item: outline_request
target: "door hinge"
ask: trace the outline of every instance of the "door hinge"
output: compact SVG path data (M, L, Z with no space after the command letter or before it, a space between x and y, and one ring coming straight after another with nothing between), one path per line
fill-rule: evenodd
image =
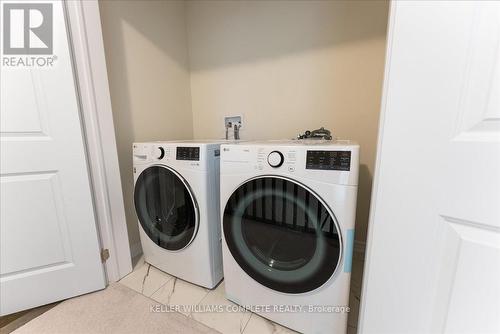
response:
M101 249L101 254L100 252L101 258L102 263L104 263L108 260L110 255L109 250L110 249Z

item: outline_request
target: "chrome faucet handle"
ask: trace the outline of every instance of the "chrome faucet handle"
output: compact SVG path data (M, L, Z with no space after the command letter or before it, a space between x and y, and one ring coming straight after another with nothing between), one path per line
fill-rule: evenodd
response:
M233 127L232 126L232 123L230 122L228 122L225 127L225 139L228 140L229 138L229 128Z
M234 138L235 140L239 140L240 138L239 134L239 130L241 127L241 125L235 124L234 125L234 129L233 127L234 134Z

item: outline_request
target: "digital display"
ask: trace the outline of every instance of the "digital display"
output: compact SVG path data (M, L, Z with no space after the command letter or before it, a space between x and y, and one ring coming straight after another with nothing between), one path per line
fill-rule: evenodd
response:
M329 170L350 171L351 151L307 151L306 162L306 169L325 170Z
M200 159L200 148L198 147L177 147L176 154L176 159L179 160L184 160L199 161Z

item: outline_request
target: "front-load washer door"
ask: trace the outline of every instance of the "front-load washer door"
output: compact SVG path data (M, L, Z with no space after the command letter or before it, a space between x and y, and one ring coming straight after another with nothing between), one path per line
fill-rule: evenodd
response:
M304 293L318 288L331 278L339 265L341 257L341 238L338 223L335 216L319 196L305 186L287 178L272 176L266 176L249 180L236 189L226 204L223 219L223 227L226 243L232 255L242 269L259 283L274 290L286 293Z
M180 250L188 246L192 241L196 234L198 226L198 211L196 201L186 181L176 172L168 167L155 165L145 169L139 176L135 184L134 199L136 212L140 223L144 231L152 241L162 248L172 251Z

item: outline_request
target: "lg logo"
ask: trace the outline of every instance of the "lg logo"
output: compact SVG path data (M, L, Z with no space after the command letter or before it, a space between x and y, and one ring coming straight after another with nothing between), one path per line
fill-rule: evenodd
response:
M3 53L6 55L48 55L53 53L53 17L52 4L44 3L7 3L3 5Z

